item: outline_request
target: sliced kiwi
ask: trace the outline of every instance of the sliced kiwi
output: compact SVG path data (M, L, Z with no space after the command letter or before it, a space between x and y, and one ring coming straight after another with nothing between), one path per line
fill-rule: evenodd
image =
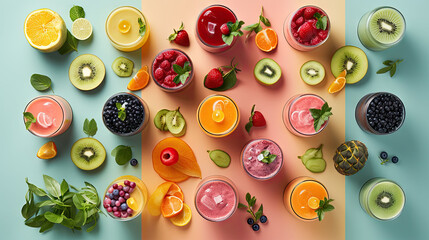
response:
M312 60L303 64L300 70L300 75L302 80L306 83L310 85L316 85L323 81L323 80L325 76L325 70L322 64L316 61Z
M333 56L331 60L331 70L332 74L336 77L345 70L347 71L346 78L346 83L351 84L359 82L366 74L368 69L368 60L366 55L364 51L357 47L353 46L343 46L336 51Z
M71 158L74 164L79 168L83 170L92 170L98 168L104 161L106 157L106 152L104 146L97 140L93 138L89 137L80 139L74 143L71 149Z
M103 81L105 76L105 67L101 59L94 55L90 54L81 55L74 59L70 66L69 71L69 78L72 84L78 89L86 91L94 89L100 85Z
M180 112L180 108L179 108L176 110L167 112L165 117L166 119L166 124L168 128L168 129L173 135L178 136L182 136L185 134L186 130L186 122L183 116Z
M377 218L384 219L389 219L398 215L402 209L405 202L405 196L402 190L396 183L390 182L383 182L376 185L372 190L369 197L368 202L368 206L370 210Z
M170 111L166 109L161 109L163 110L158 111L154 119L154 124L156 127L157 128L162 131L168 131L168 128L166 122L166 114Z
M265 85L272 85L274 84L280 79L281 75L281 69L277 62L276 63L273 59L267 58L265 58L258 61L254 68L254 75L257 80L261 83Z
M222 168L225 168L229 166L231 161L231 158L229 154L222 150L218 149L210 151L210 150L207 151L209 154L210 159L218 166Z
M390 7L386 7L378 10L374 12L369 21L369 30L372 36L378 41L382 43L387 44L394 43L401 39L405 30L405 21L401 13L395 9Z
M112 66L113 71L120 77L127 77L131 76L133 72L134 62L131 60L127 58L123 57L118 57L113 61Z

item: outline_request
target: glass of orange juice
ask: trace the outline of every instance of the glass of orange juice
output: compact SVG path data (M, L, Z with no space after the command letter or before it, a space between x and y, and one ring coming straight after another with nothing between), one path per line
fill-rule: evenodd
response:
M287 210L293 215L299 219L305 221L313 221L319 218L315 210L319 207L319 202L325 198L329 199L328 192L326 188L323 184L316 180L310 177L299 177L292 180L286 187L284 193L284 204Z
M105 25L106 33L112 45L118 50L127 52L134 51L142 47L146 42L149 36L150 29L147 21L145 17L140 10L134 7L130 6L124 6L115 9L110 13L106 21Z
M123 221L128 221L134 219L140 215L143 211L146 205L148 196L148 192L146 186L143 181L139 178L131 175L125 175L119 177L109 184L104 194L103 206L109 216L116 220Z
M210 136L215 137L222 137L226 136L230 134L235 130L239 123L240 115L238 107L234 101L230 98L224 95L215 94L207 97L201 102L198 108L197 113L197 118L199 125L204 132Z

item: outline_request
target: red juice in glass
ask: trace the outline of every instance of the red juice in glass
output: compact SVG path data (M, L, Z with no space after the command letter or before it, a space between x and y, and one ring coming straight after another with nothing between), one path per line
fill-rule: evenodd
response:
M235 37L231 45L227 45L222 38L222 34L219 28L225 23L230 22L234 23L237 21L237 17L235 15L230 9L225 6L221 5L211 5L203 10L199 15L197 22L196 31L197 38L200 45L204 50L211 52L221 52L227 50L233 46L236 41Z

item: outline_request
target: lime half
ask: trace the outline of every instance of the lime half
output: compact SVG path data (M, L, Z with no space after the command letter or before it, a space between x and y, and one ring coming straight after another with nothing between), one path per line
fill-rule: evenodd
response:
M76 39L81 40L85 40L89 38L92 34L92 26L89 20L88 20L84 18L79 18L75 20L72 25L72 34Z

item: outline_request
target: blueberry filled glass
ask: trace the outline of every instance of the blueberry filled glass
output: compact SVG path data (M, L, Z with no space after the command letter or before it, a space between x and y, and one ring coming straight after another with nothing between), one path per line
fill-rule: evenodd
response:
M140 97L136 95L131 93L122 92L114 95L107 100L103 108L102 115L104 124L108 130L117 135L122 136L129 136L134 135L142 131L146 126L148 122L149 118L149 109L146 103Z
M369 133L380 135L390 134L397 131L402 125L405 119L405 108L403 102L398 97L393 94L385 92L379 92L366 95L361 99L357 105L355 112L355 117L358 124L361 129Z

